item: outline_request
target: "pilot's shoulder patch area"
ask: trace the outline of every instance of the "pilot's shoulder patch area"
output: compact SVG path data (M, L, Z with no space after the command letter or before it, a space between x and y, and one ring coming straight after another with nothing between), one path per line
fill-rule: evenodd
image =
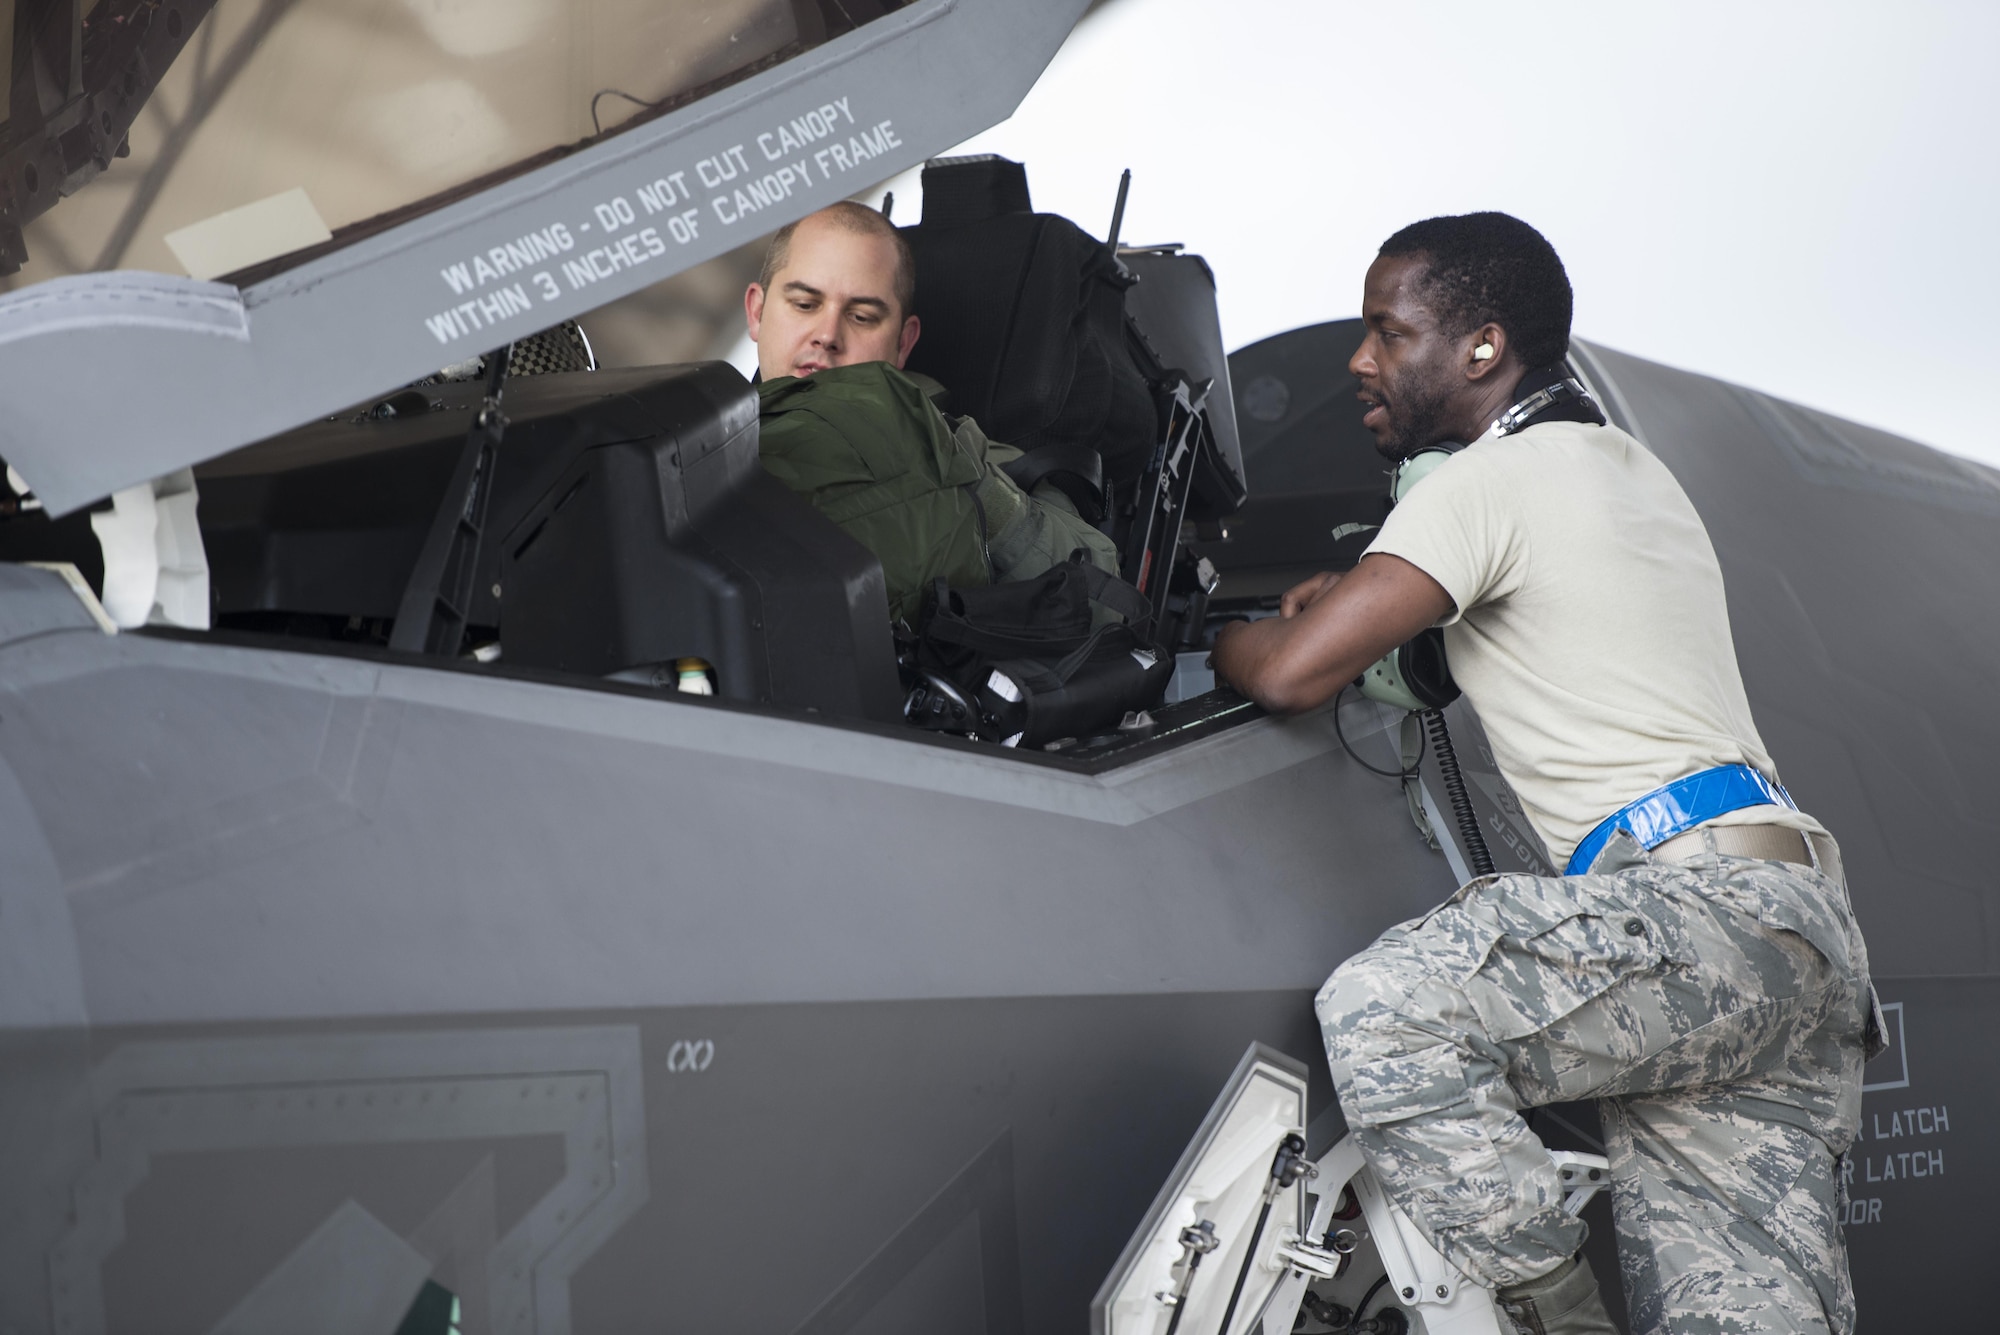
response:
M959 487L980 481L981 464L955 445L952 431L919 383L882 361L830 368L807 378L783 378L760 386L760 448L766 467L794 489L811 492L851 482L883 482L915 473L935 487Z

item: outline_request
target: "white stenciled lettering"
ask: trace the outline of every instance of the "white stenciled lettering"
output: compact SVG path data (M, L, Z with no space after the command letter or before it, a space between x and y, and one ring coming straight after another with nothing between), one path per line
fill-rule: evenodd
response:
M667 220L669 232L677 243L684 245L694 241L699 235L698 225L699 219L698 210L689 209Z
M531 303L518 284L510 288L501 288L476 300L480 313L488 324L497 324L521 309L526 309ZM513 302L518 298L520 306L516 307Z
M425 318L426 326L440 343L448 343L532 309L533 303L520 283L514 283Z
M629 201L620 196L606 202L595 205L593 210L599 226L609 233L622 226L627 226L636 220L636 213Z
M706 187L714 189L749 172L750 168L744 146L739 144L721 153L702 160L696 164L697 175Z
M889 119L849 136L845 143L834 142L814 153L813 160L824 176L831 177L834 171L847 172L904 145Z
M520 284L516 283L499 289L480 301L481 314L487 317L489 323L496 323L532 309L533 303Z
M804 162L786 164L753 180L748 180L728 194L715 196L711 204L719 220L729 226L743 217L775 206L814 183L811 170Z
M581 253L574 259L564 262L562 272L573 290L579 290L623 271L648 262L666 252L666 243L655 227L648 226Z
M848 99L844 97L808 111L756 136L757 146L767 162L779 162L791 155L840 132L844 123L851 126L854 122Z
M574 238L564 224L556 223L529 233L442 268L439 273L454 295L464 295L486 284L515 273L523 272L533 265L556 257L574 248Z
M1882 1203L1880 1198L1861 1198L1848 1201L1839 1222L1844 1225L1858 1225L1878 1223L1881 1221L1881 1207Z
M1864 1163L1864 1178L1871 1183L1941 1176L1944 1172L1944 1158L1942 1149L1929 1151L1899 1151L1884 1155L1878 1168L1872 1156Z
M1948 1108L1944 1105L1890 1111L1886 1123L1880 1111L1871 1115L1871 1139L1878 1140L1941 1134L1949 1132Z
M497 253L505 255L509 271L525 271L538 262L538 258L525 242L517 240L496 249Z
M717 1045L711 1040L678 1040L669 1048L666 1063L669 1072L678 1074L703 1072L713 1063Z
M638 187L636 193L648 216L666 211L676 204L690 201L692 197L685 179L685 172L674 172L668 176L657 179L651 184Z

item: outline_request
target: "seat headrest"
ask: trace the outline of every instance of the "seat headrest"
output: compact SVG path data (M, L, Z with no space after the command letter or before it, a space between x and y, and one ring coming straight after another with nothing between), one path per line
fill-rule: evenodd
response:
M923 194L922 225L977 222L1012 213L1033 213L1024 165L992 154L983 155L936 158L926 162L921 178Z

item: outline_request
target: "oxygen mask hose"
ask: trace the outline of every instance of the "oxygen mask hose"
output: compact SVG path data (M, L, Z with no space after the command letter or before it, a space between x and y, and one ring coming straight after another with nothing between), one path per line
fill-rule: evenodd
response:
M1494 875L1496 871L1478 823L1463 776L1458 764L1442 711L1433 707L1422 712L1421 716L1429 737L1450 805L1462 836L1470 866L1475 877Z

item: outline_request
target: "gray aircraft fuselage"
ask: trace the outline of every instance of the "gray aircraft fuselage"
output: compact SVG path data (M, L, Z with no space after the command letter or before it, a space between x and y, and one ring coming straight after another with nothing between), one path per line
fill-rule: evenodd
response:
M7 1021L0 1134L0 1303L18 1330L206 1330L326 1300L329 1254L372 1277L348 1328L391 1330L427 1281L460 1297L470 1330L1080 1330L1088 1298L1246 1041L1260 1040L1320 1067L1308 997L1335 962L1451 890L1455 876L1412 830L1400 793L1343 754L1330 710L1279 720L1212 695L1165 712L1188 727L1097 761L1024 754L902 730L505 668L426 664L245 634L104 633L55 574L0 565L0 816ZM1848 1230L1863 1304L1968 1320L1972 1298L1897 1287L1905 1267L1972 1259L1979 1194L1996 1179L1979 1126L1994 1104L1991 1065L1956 1059L1998 1002L1979 834L1990 821L1979 678L2000 651L1992 621L1961 617L2000 541L1988 475L1896 440L1712 381L1587 346L1578 359L1618 418L1677 471L1715 535L1752 706L1795 797L1839 834L1898 1046L1872 1066ZM1343 483L1285 451L1340 387L1295 377L1275 422L1245 421L1245 466L1331 496ZM1459 709L1460 744L1503 870L1521 823ZM1315 327L1236 354L1236 383L1287 374L1281 353L1354 338L1352 324ZM1348 698L1348 739L1388 763L1382 714ZM1910 643L1928 637L1926 691L1909 690ZM1884 558L1932 571L1918 586L1885 580ZM1931 718L1928 699L1964 701L1956 728Z
M1341 1134L1308 1001L1335 963L1452 890L1464 853L1426 847L1397 788L1346 754L1390 766L1392 717L1360 699L1282 720L1219 692L1165 707L1155 728L1053 754L1019 752L803 706L816 682L779 656L761 610L819 597L804 580L743 615L746 583L707 590L766 640L759 689L707 700L558 667L443 660L253 628L105 632L85 599L0 532L0 1111L0 1332L304 1330L418 1335L459 1331L1082 1331L1093 1294L1248 1043L1261 1042L1313 1069L1311 1153ZM1863 1317L1874 1327L1977 1328L1991 1317L1975 1284L2000 1171L1984 1129L2000 1099L1987 1034L2000 1010L2000 901L1987 860L2000 809L1991 667L1999 660L2000 476L1892 435L1583 343L1573 360L1611 415L1670 466L1707 522L1726 576L1736 648L1759 727L1793 795L1837 834L1893 1033L1871 1068L1844 1210ZM76 275L0 297L0 452L74 532L100 497L190 465L208 467L208 521L221 518L231 449L314 447L305 424L729 250L866 183L829 173L751 220L716 213L670 252L458 335L452 266L535 231L584 224L816 107L845 103L884 173L909 167L1007 115L1078 17L1080 0L921 0L868 7L827 40L624 130L221 283L124 272ZM1251 502L1200 549L1223 571L1217 610L1255 611L1293 577L1353 561L1362 541L1329 530L1380 519L1381 476L1343 374L1356 323L1302 327L1233 354L1215 408L1236 413ZM695 368L718 411L648 428L692 496L718 476L774 549L723 552L742 570L839 548L796 498L758 490L749 388ZM1503 870L1544 870L1542 853L1462 703L1449 711L1487 840ZM278 578L333 542L309 487L281 524L233 530ZM828 614L825 663L863 658L857 619ZM651 393L631 370L571 385L581 401ZM61 107L36 152L97 154ZM1589 1110L1561 1109L1539 1128L1589 1143Z

